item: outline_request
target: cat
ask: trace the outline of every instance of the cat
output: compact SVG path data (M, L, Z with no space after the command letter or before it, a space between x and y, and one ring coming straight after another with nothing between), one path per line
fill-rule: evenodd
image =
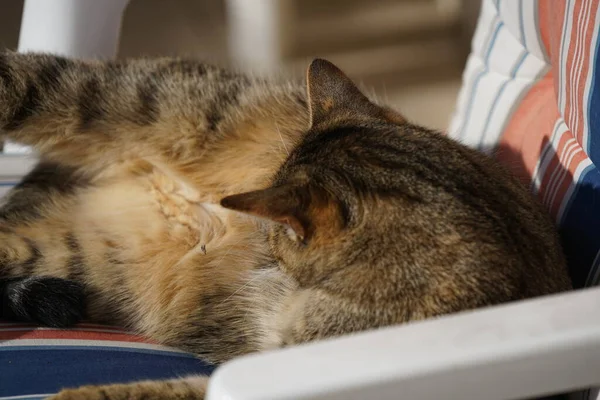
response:
M195 353L209 363L219 364L236 356L481 307L569 290L571 285L553 221L524 186L490 158L443 135L411 123L393 109L368 99L341 70L326 60L315 59L308 68L305 82L273 78L255 78L192 60L167 58L114 61L82 61L45 54L0 54L0 138L35 147L42 160L5 199L0 210L0 270L3 317L65 327L84 319L121 325L164 344ZM66 389L54 399L98 398L113 399L203 398L208 378L199 376L176 380Z

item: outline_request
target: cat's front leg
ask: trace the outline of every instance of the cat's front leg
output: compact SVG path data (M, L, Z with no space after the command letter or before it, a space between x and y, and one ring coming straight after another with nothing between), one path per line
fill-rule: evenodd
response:
M159 381L143 381L126 384L121 384L90 386L85 386L73 389L66 389L51 397L47 400L161 400L165 399L196 400L204 400L209 377L203 376L192 376L187 378Z

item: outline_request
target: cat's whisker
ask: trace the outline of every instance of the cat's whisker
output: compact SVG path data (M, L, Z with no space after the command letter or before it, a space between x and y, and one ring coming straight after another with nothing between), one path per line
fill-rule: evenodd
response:
M223 304L242 291L247 288L253 283L257 281L261 278L261 275L256 275L256 276L247 281L246 283L236 290L230 295L219 304Z
M235 246L244 240L246 239L243 237L241 238L229 246L223 256L218 259L216 263L215 267L219 267L223 261Z
M387 86L384 81L383 84L383 92L384 102L387 104L389 104L389 98L387 90Z
M283 139L281 132L277 123L275 121L275 125L280 138L284 148L288 156L290 154L288 149Z

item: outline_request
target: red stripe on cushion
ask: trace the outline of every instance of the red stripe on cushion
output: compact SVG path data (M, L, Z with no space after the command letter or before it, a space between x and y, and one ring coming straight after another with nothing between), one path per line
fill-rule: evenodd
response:
M556 216L559 210L561 204L573 180L574 174L577 168L587 157L585 153L570 130L561 134L555 154L550 165L543 176L540 194L545 206L549 208L552 215Z
M538 8L541 38L546 48L546 52L550 55L551 63L553 67L553 77L555 90L555 94L558 96L557 92L559 87L558 82L559 76L560 50L561 40L562 36L565 10L567 1L541 0L538 3Z
M538 3L539 27L541 37L547 53L550 55L552 65L558 65L558 60L560 48L561 36L563 29L564 16L566 4L566 1L557 2L553 0L540 0Z
M105 331L110 330L119 333L127 333L129 332L125 329L117 326L86 323L80 323L75 326L74 329L79 329L96 330ZM32 323L8 322L3 322L3 320L0 324L0 331L5 329L20 328L24 328L33 329L40 328L40 326Z
M565 114L565 119L568 123L569 128L575 133L578 143L582 144L583 128L583 98L589 67L589 62L591 43L595 18L595 11L599 5L597 0L576 1L571 40L567 62L567 70ZM576 33L575 39L572 33Z
M575 1L573 11L573 15L571 16L572 22L571 34L567 50L567 54L563 54L562 57L566 57L565 80L563 84L565 92L565 101L564 105L563 116L570 130L574 129L574 122L572 118L572 101L574 94L577 90L574 85L576 71L580 69L584 48L582 39L583 35L582 29L587 21L582 21L585 11L587 14L587 3L583 1Z
M529 185L534 170L540 157L544 144L549 142L555 122L559 116L552 79L552 71L550 71L529 90L514 113L506 128L500 141L500 149L496 157L525 184Z
M128 334L91 331L70 330L37 329L17 328L14 330L8 330L0 331L0 340L35 339L61 339L84 340L90 340L113 341L139 343L155 344L157 343L137 335Z

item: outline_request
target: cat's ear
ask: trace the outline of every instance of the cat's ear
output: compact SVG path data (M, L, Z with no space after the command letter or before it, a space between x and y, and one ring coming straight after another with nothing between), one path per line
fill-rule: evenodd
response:
M340 69L330 62L323 59L314 59L308 68L307 73L307 88L311 127L331 121L344 113L367 113L376 111L374 106L369 100Z
M404 122L403 117L390 109L385 109L371 102L358 88L340 69L330 62L323 59L314 59L307 70L307 87L311 126L333 123L341 117L359 117L384 118L391 122L398 123Z
M221 200L221 205L226 208L268 219L287 226L291 229L298 240L304 242L310 240L316 230L330 231L334 228L340 228L340 217L339 208L336 202L322 190L306 185L283 185L276 187L228 196Z

